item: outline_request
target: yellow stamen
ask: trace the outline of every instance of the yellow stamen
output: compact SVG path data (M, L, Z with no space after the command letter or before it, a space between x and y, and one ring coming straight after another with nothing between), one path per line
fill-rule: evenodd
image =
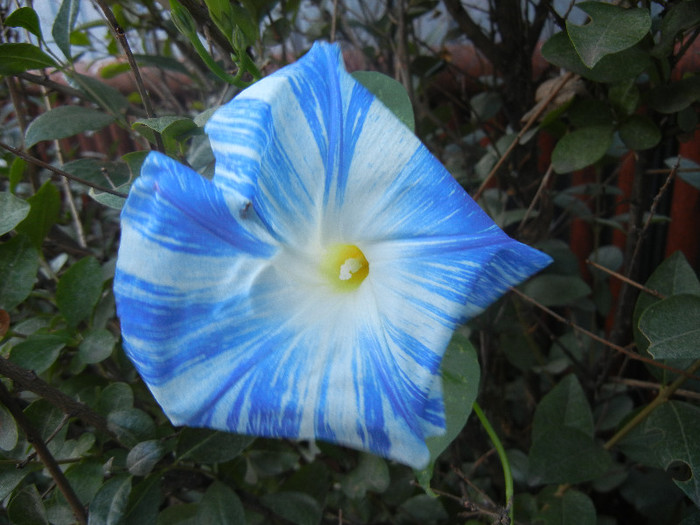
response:
M339 291L351 291L356 289L362 283L369 273L369 264L363 253L357 246L348 244L339 244L328 247L321 263L321 270L327 277L333 286Z

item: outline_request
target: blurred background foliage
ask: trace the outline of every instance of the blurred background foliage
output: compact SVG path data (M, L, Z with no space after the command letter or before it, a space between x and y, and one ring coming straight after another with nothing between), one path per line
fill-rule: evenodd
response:
M696 0L618 2L535 0L43 0L0 1L0 429L0 523L27 524L448 524L507 523L512 511L517 524L700 524L700 281L700 185L698 111L700 96L700 3ZM551 254L555 264L508 295L456 333L444 363L449 430L447 438L430 443L435 461L423 472L327 444L269 440L171 426L122 352L111 285L119 236L119 209L147 151L159 149L211 177L214 160L202 128L212 110L249 84L300 56L317 38L340 42L349 71L381 71L396 82L366 72L356 75L407 123L506 232ZM508 479L491 441L470 409L477 398L505 447L512 478Z

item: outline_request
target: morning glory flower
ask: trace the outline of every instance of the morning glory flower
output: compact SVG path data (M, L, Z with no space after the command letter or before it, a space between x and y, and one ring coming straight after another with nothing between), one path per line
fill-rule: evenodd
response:
M216 112L205 127L217 162L212 181L160 153L149 154L122 211L122 235L114 286L125 351L173 424L211 428L258 436L323 440L363 450L421 469L430 460L425 438L445 432L440 370L441 359L455 327L483 310L504 292L549 263L549 257L508 237L481 210L412 133L389 110L344 70L338 46L318 42L303 58L254 84Z

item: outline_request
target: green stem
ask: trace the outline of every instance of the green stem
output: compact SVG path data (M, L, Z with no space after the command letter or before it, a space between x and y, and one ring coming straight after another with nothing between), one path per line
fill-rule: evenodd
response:
M473 409L487 433L498 454L504 473L506 505L510 520L510 523L514 523L513 502L514 489L513 488L513 478L509 462L504 448L498 436L476 400L473 405Z
M687 376L680 376L671 384L661 389L656 398L640 411L619 430L604 444L604 448L609 450L639 424L646 419L649 414L667 401L670 397L688 378ZM700 359L694 362L686 371L689 374L694 374L700 367Z

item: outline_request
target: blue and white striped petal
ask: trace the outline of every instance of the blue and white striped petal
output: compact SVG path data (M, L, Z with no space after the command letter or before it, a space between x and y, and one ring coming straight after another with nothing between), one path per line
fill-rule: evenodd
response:
M367 451L419 468L429 461L425 438L445 431L439 364L455 327L484 309L507 289L549 264L549 257L507 237L478 207L410 131L344 70L337 46L317 43L305 57L248 88L214 114L206 127L217 162L212 182L163 155L150 154L132 189L122 215L122 239L114 281L125 349L172 423L271 437L324 440Z

